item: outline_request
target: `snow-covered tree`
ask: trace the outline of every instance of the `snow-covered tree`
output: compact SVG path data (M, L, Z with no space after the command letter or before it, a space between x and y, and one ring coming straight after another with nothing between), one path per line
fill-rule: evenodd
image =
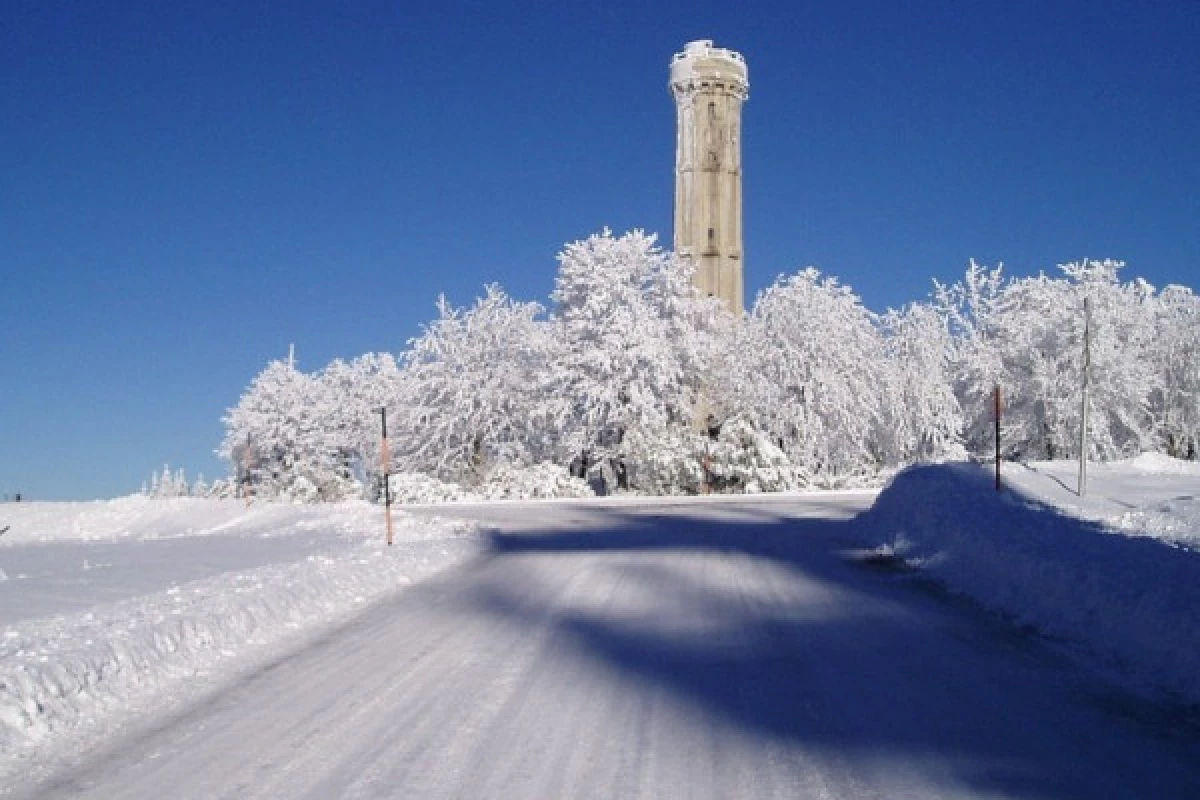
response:
M1004 454L1009 457L1054 458L1078 456L1085 297L1091 306L1090 456L1107 460L1155 448L1194 457L1200 432L1200 303L1188 288L1170 286L1160 294L1143 281L1120 282L1121 262L1088 260L1062 265L1060 275L1006 279L1002 271L971 263L961 282L935 286L934 300L875 315L848 287L812 268L775 280L744 319L736 319L693 288L691 265L658 247L655 237L637 230L617 237L607 230L563 247L549 316L540 304L516 301L495 285L466 309L439 300L437 316L398 361L385 353L332 363L318 373L302 374L291 359L269 363L228 415L221 450L236 474L211 490L223 496L244 488L258 495L318 500L374 493L382 484L378 409L387 408L393 459L388 472L405 471L407 484L455 482L472 497L527 491L587 491L563 475L565 466L591 479L651 492L753 491L845 483L914 461L956 456L963 446L979 455L991 455L993 386L1004 393ZM186 481L165 471L153 477L149 493L173 492Z
M147 487L144 483L142 493L151 497L164 498L187 497L192 495L192 489L182 468L172 471L168 464L164 464L161 472L152 472Z
M885 343L885 358L877 367L882 390L881 419L875 437L878 457L882 463L895 466L922 461L962 455L961 435L964 423L962 410L951 383L953 344L945 319L929 304L915 303L900 311L890 310L881 320Z
M346 470L344 444L332 422L337 399L318 377L299 372L291 358L287 361L273 361L257 376L239 402L225 417L226 434L217 454L228 459L238 472L242 484L255 495L309 501L339 499L355 492L355 483Z
M607 229L584 240L568 244L559 257L560 266L553 295L556 330L563 347L564 399L569 408L559 432L562 455L585 454L595 462L616 458L632 467L658 437L693 426L712 348L709 338L720 328L718 304L700 296L691 283L690 266L659 249L655 237L636 230L616 238Z
M949 382L963 416L963 441L968 450L980 455L995 449L990 419L994 386L1001 384L1004 372L1001 347L992 345L992 338L1000 334L995 328L1000 315L998 309L1005 284L1002 265L988 269L971 260L962 281L948 285L934 281L934 308L943 319L951 338L950 347Z
M765 432L811 480L828 481L846 478L878 467L878 457L871 447L881 419L881 384L879 368L883 360L884 342L873 317L850 288L812 268L781 278L759 295L751 315L736 333L730 361L725 413L741 415L757 429Z
M1153 345L1149 357L1154 374L1154 385L1149 400L1156 436L1160 446L1167 454L1177 457L1195 459L1200 448L1200 298L1188 288L1170 284L1159 294L1155 305Z
M334 360L318 374L317 379L321 386L321 395L326 398L327 405L321 417L328 444L334 450L336 466L347 494L366 486L370 495L381 485L382 468L380 452L381 434L379 408L389 407L390 419L396 419L402 377L401 372L393 356L386 353L368 353L350 361Z
M560 426L564 413L560 348L538 303L518 303L493 284L470 309L453 308L442 297L438 304L439 317L420 336L410 342L396 400L394 460L400 469L454 479L478 479L490 464L499 462L519 465L540 462L554 450L554 431Z
M1143 282L1120 283L1117 276L1122 263L1113 261L1083 261L1062 265L1063 279L1041 275L1004 282L999 268L989 271L972 263L962 283L937 287L938 307L957 336L954 359L955 390L966 417L966 443L974 453L992 452L992 389L999 384L1004 398L1003 437L1006 456L1029 458L1077 457L1081 402L1085 296L1091 302L1091 456L1103 459L1131 455L1153 446L1148 403L1153 377L1146 357L1152 333L1151 288Z
M1154 345L1155 323L1154 288L1140 278L1122 284L1118 273L1126 264L1113 260L1086 260L1061 265L1069 290L1089 298L1091 310L1090 343L1091 365L1089 430L1090 456L1103 459L1128 457L1156 449L1154 421L1150 411L1150 398L1155 382L1153 363L1148 356ZM1078 431L1078 422L1072 419L1070 429Z

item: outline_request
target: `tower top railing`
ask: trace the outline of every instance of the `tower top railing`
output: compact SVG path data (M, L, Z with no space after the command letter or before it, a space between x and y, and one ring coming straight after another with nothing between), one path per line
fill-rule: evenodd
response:
M684 50L673 55L672 64L688 58L724 58L743 63L745 59L739 52L724 48L715 47L712 40L695 40L686 44Z
M723 84L736 93L744 96L748 88L748 70L744 57L736 51L713 46L712 40L696 40L686 44L682 52L673 55L670 66L670 87L673 92L687 91L696 88L697 84Z

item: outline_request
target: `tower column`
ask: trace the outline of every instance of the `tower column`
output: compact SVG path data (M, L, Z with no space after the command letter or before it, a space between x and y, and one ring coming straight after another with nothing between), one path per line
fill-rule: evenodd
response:
M738 52L714 47L710 39L691 42L672 58L669 85L677 107L676 177L674 247L677 254L690 260L695 267L695 283L704 293L719 298L728 310L739 315L744 311L742 220L741 118L741 108L748 95L748 71L743 57Z

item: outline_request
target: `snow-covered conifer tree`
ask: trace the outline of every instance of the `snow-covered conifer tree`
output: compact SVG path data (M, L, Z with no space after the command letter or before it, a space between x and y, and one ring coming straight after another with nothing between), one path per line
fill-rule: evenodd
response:
M187 497L192 495L192 490L188 482L184 469L181 468L173 472L168 464L164 464L161 473L156 471L152 472L148 487L143 483L142 494L152 497L164 498Z

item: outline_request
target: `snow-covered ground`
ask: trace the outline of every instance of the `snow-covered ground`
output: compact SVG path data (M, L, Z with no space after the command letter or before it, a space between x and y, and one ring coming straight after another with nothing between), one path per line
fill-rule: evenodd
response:
M1200 462L1188 462L1153 453L1148 453L1126 461L1088 465L1086 486L1082 497L1077 494L1078 462L1035 462L1024 466L1010 465L1005 475L1010 485L1038 500L1130 535L1146 535L1200 552Z
M469 524L396 514L396 547L385 547L383 510L364 503L311 506L279 504L244 505L242 501L133 497L104 502L6 504L0 507L0 527L9 526L0 543L0 779L70 743L101 738L145 710L157 710L272 655L418 577L475 553L479 541Z
M14 800L190 798L487 798L1106 797L1192 797L1200 787L1200 748L1189 730L1033 636L896 574L865 567L844 554L867 538L860 513L876 499L871 491L793 495L488 503L422 510L476 521L490 528L477 558L388 597L183 705L173 703L123 731L101 724L80 756L47 774L26 768L11 784Z
M83 759L93 795L159 796L181 774L167 757L207 772L190 797L247 779L262 798L279 786L339 788L362 771L362 796L394 796L380 775L452 797L456 783L518 797L547 780L595 788L579 751L608 753L595 769L641 786L642 795L688 792L703 756L688 732L707 729L715 752L738 751L713 792L737 791L739 768L764 780L762 795L790 796L818 775L833 795L907 790L917 794L1022 786L1031 778L995 771L1002 762L1033 771L1046 787L1105 785L1096 752L1117 752L1134 732L1112 728L1083 742L1081 733L1113 720L1074 705L1078 676L977 620L840 560L847 546L898 554L921 573L1113 666L1120 677L1197 704L1200 695L1200 466L1144 455L1128 462L1091 466L1088 493L1077 497L1073 463L1005 465L1005 493L994 493L988 468L965 464L928 465L904 471L883 491L660 498L630 497L462 504L397 511L397 546L383 546L383 510L361 502L319 506L135 497L97 503L0 505L0 632L0 796L10 784L24 791ZM1113 774L1178 788L1188 771L1159 778L1154 743L1140 740ZM418 592L394 594L397 587L476 554L479 568L451 571ZM397 720L423 719L441 766L422 779L431 745ZM168 745L125 735L156 719ZM578 747L576 705L591 714L592 738ZM621 745L621 732L644 724L654 734L640 745ZM386 704L354 699L366 684L391 698ZM311 739L341 755L303 752ZM793 770L794 760L813 759L815 773ZM104 742L113 746L116 760L94 757ZM1042 738L1020 744L1015 732L1028 729ZM620 766L644 757L647 774ZM881 753L896 767L873 773ZM163 772L146 772L161 748Z
M1126 461L1090 465L1084 496L1077 495L1077 462L1041 462L1003 465L1004 493L993 491L994 471L988 466L952 464L915 467L899 474L862 520L873 532L884 554L894 553L949 588L1107 662L1125 679L1143 689L1164 690L1189 704L1200 704L1200 464L1148 453Z

